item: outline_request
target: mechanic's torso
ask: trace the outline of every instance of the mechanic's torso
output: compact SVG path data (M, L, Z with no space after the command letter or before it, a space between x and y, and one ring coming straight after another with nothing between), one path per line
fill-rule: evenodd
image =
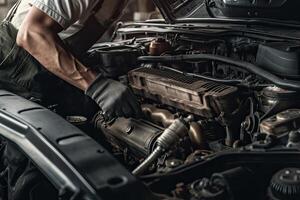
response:
M21 25L23 20L30 9L31 7L31 2L34 0L22 0L11 22L18 30L20 26ZM67 38L80 30L84 25L83 25L85 21L89 16L88 13L87 15L80 17L82 18L65 30L60 33L61 38L63 39ZM58 0L61 1L58 3L63 4L67 2L68 1L62 1ZM53 1L53 3L56 3L58 1ZM58 11L54 11L52 12L56 12ZM92 13L92 12L93 11L89 12ZM90 0L86 0L88 1Z

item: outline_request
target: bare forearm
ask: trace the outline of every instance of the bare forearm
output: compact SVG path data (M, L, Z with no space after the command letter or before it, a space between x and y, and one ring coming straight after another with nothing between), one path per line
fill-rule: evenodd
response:
M85 91L87 88L95 78L96 74L88 69L81 63L68 51L64 47L63 43L57 34L53 34L51 31L43 30L35 30L31 27L32 30L28 30L25 26L20 31L17 41L19 45L25 49L34 57L48 70L62 79L79 88Z

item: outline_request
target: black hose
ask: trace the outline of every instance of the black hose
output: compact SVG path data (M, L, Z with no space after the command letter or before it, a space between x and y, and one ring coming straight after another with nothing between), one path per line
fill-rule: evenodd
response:
M242 85L244 81L245 80L234 79L230 80L226 79L220 79L206 76L193 73L186 73L182 71L169 67L162 66L159 68L176 72L177 73L183 74L187 76L195 77L200 78L205 80L210 81L227 85L232 85L234 86L240 84Z
M154 151L137 167L132 173L133 175L138 176L144 173L149 167L150 166L163 154L164 150L159 146L157 147L156 147Z
M195 54L191 55L187 55L165 56L145 56L139 57L139 61L145 62L166 63L172 63L190 61L208 60L212 60L221 62L233 65L241 69L245 70L249 72L257 75L283 89L291 90L296 91L300 91L300 82L298 81L289 80L281 78L278 76L263 69L258 66L251 63L232 59L227 57L217 55L209 54Z

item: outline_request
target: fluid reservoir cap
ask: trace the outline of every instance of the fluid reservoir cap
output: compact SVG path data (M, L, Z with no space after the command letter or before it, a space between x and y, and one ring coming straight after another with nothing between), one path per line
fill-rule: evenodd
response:
M269 194L272 200L299 200L300 198L300 169L298 168L286 168L276 173L273 177L271 181L270 187Z
M298 129L297 131L293 131L290 133L289 134L289 142L295 143L299 143L300 141L300 133Z

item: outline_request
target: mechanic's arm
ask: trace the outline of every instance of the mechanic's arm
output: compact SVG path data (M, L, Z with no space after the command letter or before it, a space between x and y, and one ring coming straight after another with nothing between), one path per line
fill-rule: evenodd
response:
M123 117L141 116L141 110L138 101L137 101L129 88L117 81L105 78L100 74L97 78L95 73L89 70L82 64L65 48L63 43L58 34L63 28L58 23L38 9L34 7L32 7L30 12L28 13L21 26L17 38L17 44L25 49L34 57L49 71L73 85L81 89L99 105L107 119L110 120L116 117Z
M22 47L26 50L42 64L46 69L72 85L77 87L85 91L88 87L96 78L96 74L90 70L77 60L65 47L62 41L58 35L58 33L62 31L63 28L55 21L50 17L38 9L33 6L30 11L27 15L22 24L19 30L17 38L17 44Z

